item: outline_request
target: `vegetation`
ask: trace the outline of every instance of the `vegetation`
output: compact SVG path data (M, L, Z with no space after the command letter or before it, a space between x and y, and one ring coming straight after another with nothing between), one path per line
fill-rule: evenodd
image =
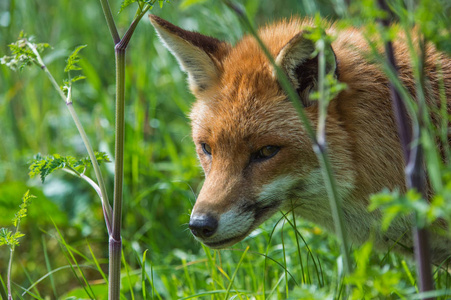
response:
M352 299L392 299L417 297L416 269L413 261L392 253L374 253L371 241L360 247L351 246L352 274L344 278L339 242L316 226L282 213L269 220L244 241L228 250L214 251L195 243L187 229L190 210L201 185L201 173L189 135L187 113L193 98L187 90L184 77L174 59L161 44L147 20L143 20L136 28L127 53L126 75L124 177L122 232L122 276L121 296L130 299L222 299L226 298L335 299L348 297ZM1 237L9 247L0 246L0 295L6 299L8 294L7 281L11 277L13 298L85 298L106 299L108 294L108 233L104 226L104 213L90 182L79 180L80 175L96 178L88 160L74 158L87 156L83 143L60 96L39 68L29 68L14 73L5 65L0 65L0 130L3 139L0 151L0 227L9 227L12 219L17 220L18 199L28 190L37 197L20 224L21 231L2 229ZM0 56L10 55L8 44L16 41L21 32L29 33L32 43L49 42L40 46L42 60L57 82L62 82L71 74L66 84L66 96L70 88L71 99L93 148L101 152L95 154L102 170L109 198L113 199L114 166L107 159L114 157L115 85L114 51L99 1L23 1L7 0L0 3ZM378 35L374 20L379 16L374 1L362 1L344 10L344 1L284 1L283 5L273 1L246 0L241 2L253 24L263 24L271 20L292 15L319 15L352 23L368 24L368 31ZM223 39L235 41L249 28L242 27L236 14L219 1L184 0L154 6L151 11L181 26ZM435 163L429 171L439 192L432 205L426 207L416 204L421 197L412 192L404 197L392 193L380 194L373 204L387 211L386 223L397 213L423 212L428 222L438 217L449 219L449 166ZM449 14L451 5L445 1L429 0L417 5L411 1L405 1L411 11L398 11L397 18L412 16L424 34L442 50L451 53ZM134 1L110 1L118 32L125 32L135 15ZM451 296L451 275L441 268L435 268L433 275L436 291L433 295L445 299ZM61 172L49 173L64 168L77 177ZM435 157L426 149L428 164ZM20 244L9 259L18 239Z

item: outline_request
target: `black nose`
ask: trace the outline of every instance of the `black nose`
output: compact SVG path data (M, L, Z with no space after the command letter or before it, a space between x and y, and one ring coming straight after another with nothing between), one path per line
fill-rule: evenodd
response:
M189 227L193 235L200 238L206 238L212 236L216 231L218 226L218 222L216 218L208 215L192 215L189 223Z

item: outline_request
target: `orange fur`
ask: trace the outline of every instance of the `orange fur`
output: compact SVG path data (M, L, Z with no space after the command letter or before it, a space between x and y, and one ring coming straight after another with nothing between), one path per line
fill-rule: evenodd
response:
M295 110L275 78L271 65L253 38L247 35L233 47L227 43L195 33L185 31L155 16L151 16L151 21L162 39L177 58L189 76L190 88L197 98L191 113L193 137L206 179L192 213L193 231L199 240L211 247L218 248L230 245L242 239L277 210L294 208L297 214L330 230L333 226L328 200L312 145ZM390 249L395 240L408 247L412 246L410 230L413 221L409 218L395 220L387 233L380 230L380 211L368 212L369 195L379 192L384 188L405 190L403 159L393 116L387 78L379 66L365 58L370 48L360 31L351 28L340 32L330 27L329 32L338 35L331 47L336 55L338 80L348 85L329 105L326 132L330 156L342 199L347 231L354 242L363 243L372 233L376 240L375 244L382 249ZM305 98L314 82L311 75L315 61L301 52L310 50L309 42L303 41L302 30L313 25L311 21L294 18L261 28L259 35L277 61L290 77L295 88L308 89L298 91ZM451 60L428 44L426 51L425 75L427 80L426 99L430 106L439 106L437 64L442 67L447 99L451 99ZM411 93L416 93L407 46L401 37L394 43L401 79ZM451 240L433 233L431 239L433 261L439 262L451 254ZM273 157L262 160L252 159L253 155L266 146L276 146L280 149ZM304 98L305 111L314 126L317 122L318 114L317 105ZM211 156L203 150L203 144L209 145ZM437 126L440 118L434 114L433 119ZM395 246L397 251L405 251L403 247Z

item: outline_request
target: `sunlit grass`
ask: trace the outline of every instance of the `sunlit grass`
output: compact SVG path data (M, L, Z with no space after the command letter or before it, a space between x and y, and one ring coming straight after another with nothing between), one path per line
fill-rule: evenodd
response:
M339 248L335 238L313 225L279 213L232 249L214 251L202 246L194 240L188 229L189 214L202 180L202 175L191 140L187 114L193 99L186 88L185 79L174 59L156 38L150 24L143 20L132 40L129 48L126 87L126 141L123 237L122 292L125 299L223 299L227 296L234 299L327 299L341 299L345 288L338 260ZM27 237L16 250L12 277L16 299L72 297L106 299L107 283L107 245L102 212L94 192L83 182L62 173L50 176L45 185L28 177L27 163L36 153L86 156L84 149L64 105L38 69L14 74L1 65L0 70L0 206L0 227L8 225L17 207L17 201L28 187L38 198L21 226ZM74 103L95 150L107 152L111 158L114 146L114 67L111 63L114 52L98 1L6 1L7 5L15 4L9 26L0 27L0 57L7 53L6 44L15 40L21 30L36 36L36 40L48 42L54 47L45 52L44 59L57 79L62 79L66 56L78 45L87 44L81 63L86 80L74 85ZM156 6L153 12L184 26L221 38L236 40L243 33L237 21L224 7L211 1L203 6L194 6L182 12L175 1L160 11ZM387 274L398 280L399 293L389 294L385 299L397 299L416 292L416 275L411 261L390 253L375 254L370 248L365 258L368 262L365 272L369 279L362 278L358 283L363 292L374 289L374 283L383 284L382 277ZM288 1L280 8L275 4L251 0L243 2L260 25L277 15L288 17L294 12L303 13L301 1ZM437 290L451 289L451 276L442 270L436 270L435 276ZM0 246L0 296L5 297L5 268L7 249ZM127 10L117 17L118 27L126 27L134 10ZM108 187L112 187L112 164L101 165ZM330 3L321 8L326 16L332 9ZM119 1L112 1L113 11L119 11ZM354 246L357 257L365 252ZM445 292L443 298L449 297L451 292Z

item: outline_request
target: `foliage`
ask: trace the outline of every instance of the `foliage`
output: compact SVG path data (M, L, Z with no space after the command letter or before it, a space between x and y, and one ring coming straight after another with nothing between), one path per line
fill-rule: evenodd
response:
M64 68L64 72L68 72L72 70L81 70L81 68L78 64L80 60L79 53L83 48L87 47L87 45L81 45L76 48L68 58L67 61L66 67Z
M89 156L79 159L77 159L71 156L62 156L58 154L50 155L43 157L39 154L31 161L29 169L30 169L29 175L32 178L39 175L43 184L48 175L59 169L63 169L66 168L79 174L84 173L89 166L93 166L89 157ZM95 152L96 159L99 164L103 162L110 162L110 161L106 153L102 152Z
M35 53L28 47L27 43L32 42L34 38L27 38L27 35L22 31L21 31L17 40L17 41L8 45L12 54L11 56L4 56L0 59L0 63L5 65L13 70L17 70L22 71L25 67L33 64L37 64L37 58ZM50 47L50 45L46 43L35 43L34 46L39 53L43 52L45 49Z
M121 5L119 12L120 13L127 7L134 3L138 2L141 8L142 5L150 5L151 9L156 1L157 3L157 0L124 0ZM159 6L161 9L163 6L164 2L170 3L170 1L168 0L158 0Z
M76 48L70 55L67 60L67 63L64 69L64 72L68 73L71 71L78 71L83 69L79 66L80 59L79 52L84 48L88 46L86 45L81 45ZM64 81L62 89L67 92L70 88L72 83L81 80L85 79L86 77L82 75L78 75L74 77L69 76L69 78L64 80Z
M123 226L124 254L122 291L124 298L178 299L185 298L223 299L229 288L229 296L234 298L277 299L343 299L344 281L337 259L340 254L333 236L313 225L297 219L295 229L279 215L269 220L244 241L230 249L213 251L195 243L187 230L189 214L202 180L194 149L190 141L187 115L193 98L185 87L185 80L174 59L163 47L149 24L143 20L138 26L127 57L128 63L125 87L127 93L125 122L126 142L124 177L124 207ZM40 209L39 221L21 225L27 239L20 239L20 260L13 261L15 295L23 294L21 287L29 291L21 298L87 298L88 293L99 299L105 299L106 246L102 212L92 190L73 176L45 176L45 186L37 179L29 179L26 173L27 163L37 153L70 153L74 156L43 156L40 161L47 170L60 170L69 167L92 176L90 163L74 166L85 154L65 107L37 67L26 73L12 73L2 64L0 70L0 130L3 139L0 148L0 179L2 189L16 187L0 200L0 211L13 215L11 208L23 192L25 184L52 204L47 214ZM80 45L89 45L76 55L80 58L76 65L82 68L85 80L77 82L72 91L72 97L76 99L79 116L95 148L111 155L114 145L112 125L115 119L112 81L114 53L99 3L95 1L45 1L29 3L7 0L0 8L7 7L11 17L8 25L4 26L4 14L0 13L0 56L10 51L6 43L12 41L22 29L37 36L32 40L47 40L54 48L43 46L41 54L50 71L63 70L67 65L65 59ZM379 253L372 249L376 245L368 244L359 248L354 246L355 272L346 282L356 286L350 293L354 298L398 299L411 298L415 292L415 273L412 261L391 253ZM160 11L156 4L153 12L181 26L234 42L242 33L236 18L218 1L187 1L184 10L180 10L179 2L173 1ZM241 3L256 24L263 25L271 20L312 11L334 20L339 14L336 9L336 1L287 1L282 5L274 1L245 0ZM354 1L346 19L372 25L378 13L374 1ZM443 27L443 18L437 18L433 24L423 23L421 14L416 17L423 31L430 29L429 38L446 51L450 50L446 40L451 26ZM449 203L449 192L438 195L427 209L432 216L448 218L451 214L443 203ZM392 204L399 213L409 213L402 205L418 205L394 196L382 204L389 211ZM450 275L437 268L434 277L438 289L449 290ZM119 28L124 28L135 13L132 9L123 9L116 19ZM448 16L449 4L439 0L439 6L429 6L432 19L437 9ZM101 164L109 189L113 178L110 164ZM439 168L443 184L449 191L446 168ZM112 9L116 13L125 2L111 1ZM15 56L17 70L35 62L20 62ZM69 75L54 72L59 83ZM55 226L50 221L56 215L63 220ZM7 247L0 247L0 257L7 257ZM6 298L4 287L0 284L0 297ZM451 292L444 292L442 298L449 298ZM77 75L79 70L70 70Z
M20 209L17 213L13 219L13 224L16 228L21 219L27 216L27 210L29 205L30 205L32 197L33 198L35 198L35 196L29 194L29 191L27 191L24 195L22 199L22 204L20 205Z
M7 278L6 276L8 295L8 299L12 299L11 280L12 263L15 246L19 245L19 239L25 235L19 231L20 220L27 216L27 211L30 204L32 198L36 198L35 196L30 194L28 190L22 198L22 204L20 205L20 209L15 215L12 221L15 231L14 233L5 228L0 228L0 246L6 244L10 249L9 261L7 271Z
M450 202L446 199L451 199L449 177L450 179L449 173L445 173L444 177L447 181L445 185L445 189L433 196L430 202L426 201L422 197L418 192L412 189L403 194L397 190L393 191L386 190L371 197L371 203L369 207L370 211L380 210L383 212L382 227L386 231L394 219L401 216L408 216L414 214L418 216L418 219L425 222L418 225L422 227L428 226L432 224L440 218L449 222L450 218L451 207Z
M20 210L16 213L12 221L13 226L17 229L14 233L6 228L0 228L0 245L8 245L13 249L15 245L19 245L19 238L25 235L18 230L21 219L27 216L27 211L32 199L37 197L33 195L31 195L28 190L22 197L22 202L20 206Z
M1 228L0 231L0 246L3 245L7 245L11 247L18 245L19 245L19 238L25 235L19 231L14 233L6 228Z
M351 299L374 299L378 297L388 297L393 294L403 295L404 294L408 294L408 291L403 291L405 288L405 282L402 281L403 274L399 272L392 270L389 265L384 265L370 264L370 258L373 247L372 242L368 242L355 251L356 264L359 266L353 275L349 276L346 280L348 284L352 284L356 287L353 291Z

